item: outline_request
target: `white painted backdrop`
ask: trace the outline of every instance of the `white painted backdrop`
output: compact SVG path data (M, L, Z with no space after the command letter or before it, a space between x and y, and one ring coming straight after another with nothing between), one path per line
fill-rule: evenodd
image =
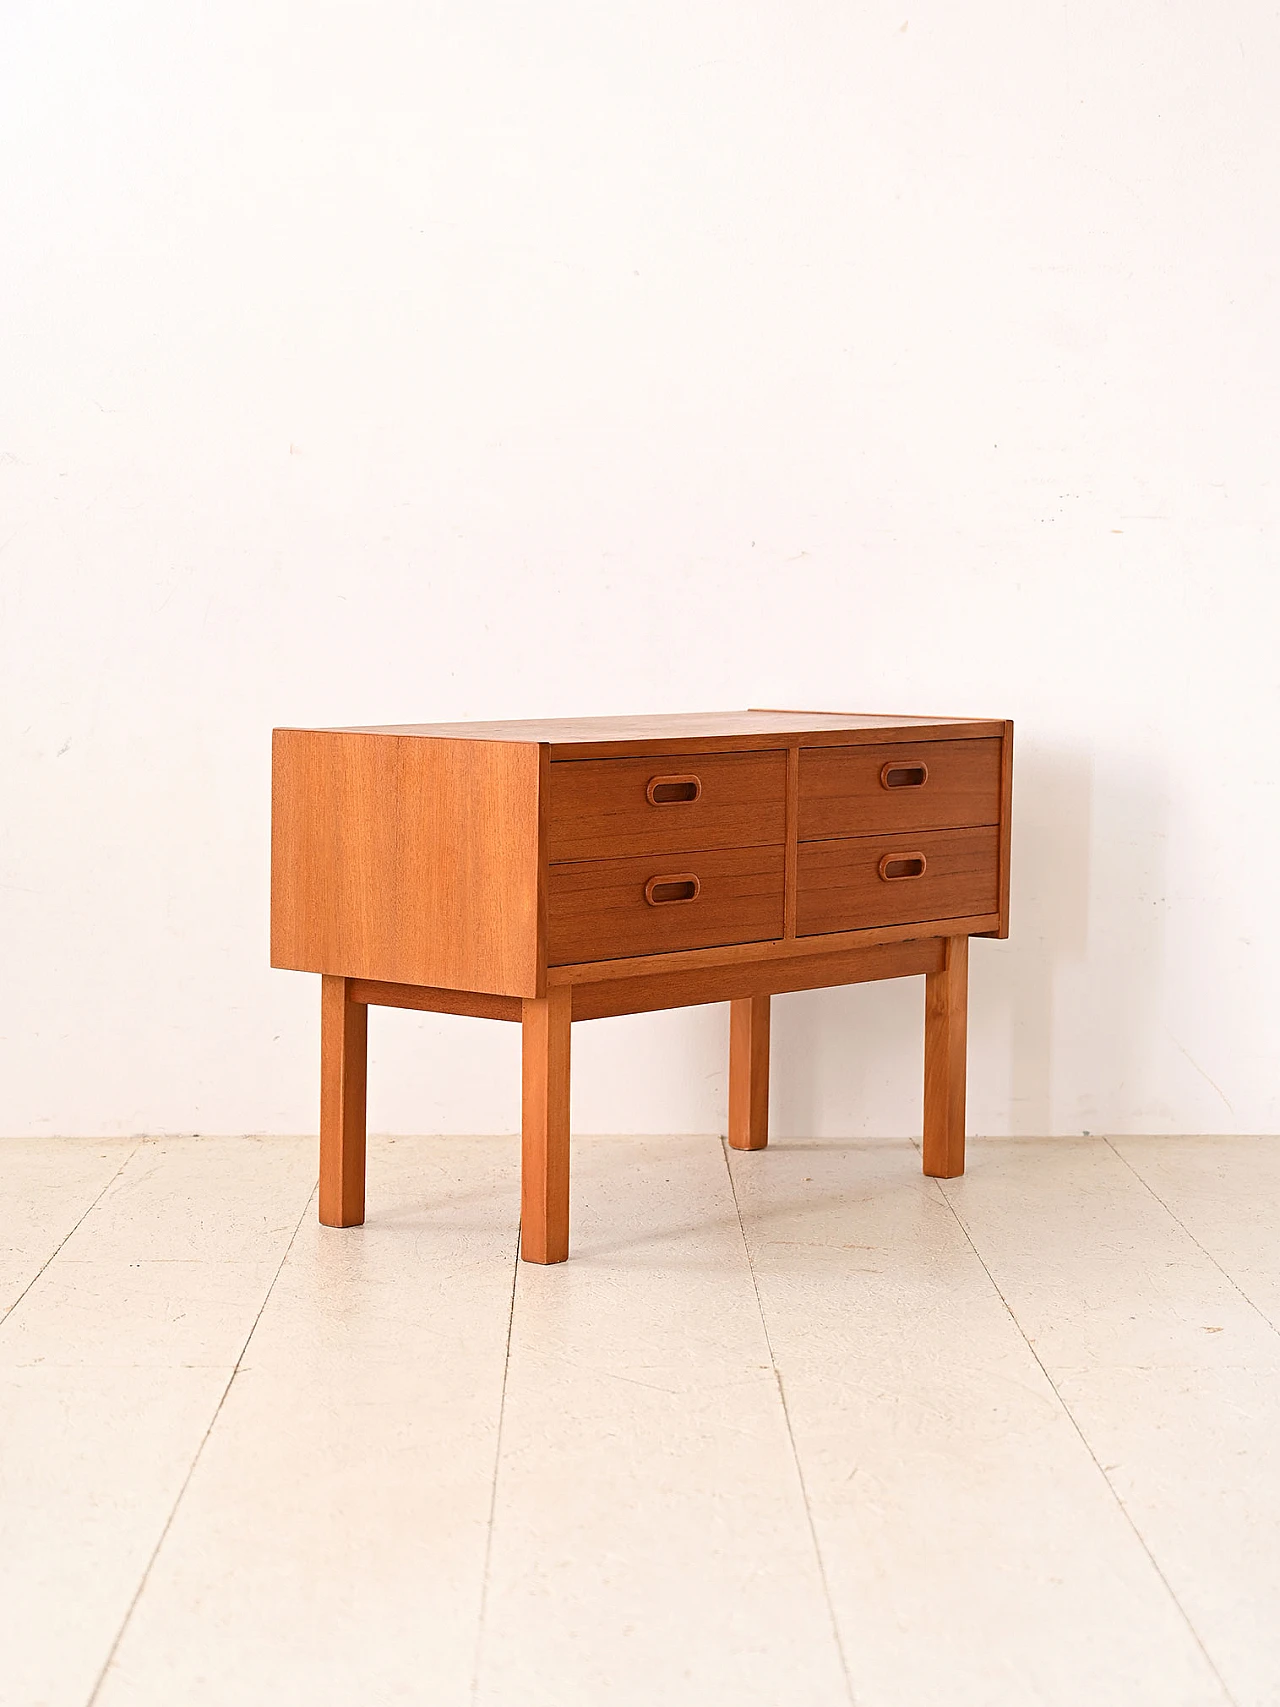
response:
M1265 1131L1280 1126L1277 849L1280 19L1271 0L971 0L768 0L290 4L12 0L1 25L0 628L3 709L0 1132L306 1131L316 1121L316 981L267 969L268 750L270 726L779 706L1009 715L1018 721L1012 941L973 949L971 1128L993 1133ZM775 1020L774 1129L788 1133L910 1133L919 1123L920 983L781 998ZM719 1130L725 1117L725 1008L577 1027L575 1125L582 1130ZM515 1028L375 1012L370 1118L386 1131L513 1130L519 1114Z

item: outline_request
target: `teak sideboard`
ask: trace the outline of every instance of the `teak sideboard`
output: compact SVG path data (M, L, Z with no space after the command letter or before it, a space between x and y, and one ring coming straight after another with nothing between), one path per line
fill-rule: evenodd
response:
M715 714L315 730L284 728L273 732L271 965L322 975L320 1221L336 1227L364 1221L367 1006L385 1005L520 1022L523 1036L521 1256L530 1262L557 1263L568 1256L571 1022L711 1002L731 1003L728 1140L741 1151L766 1146L771 994L921 974L925 976L924 1173L950 1178L964 1172L968 937L1007 936L1013 724L1003 721L753 710Z

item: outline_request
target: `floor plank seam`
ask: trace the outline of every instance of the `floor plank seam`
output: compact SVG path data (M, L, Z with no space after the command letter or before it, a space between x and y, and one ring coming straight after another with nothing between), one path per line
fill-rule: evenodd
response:
M102 1200L128 1164L143 1146L145 1140L139 1140L121 1162L119 1168L115 1171L46 1260L14 1299L0 1314L0 1325L15 1310L55 1260L65 1246L92 1212Z
M1214 1660L1160 1565L1154 1553L1116 1489L1078 1421L996 1280L963 1219L952 1202L941 1180L933 1180L934 1185L951 1213L1021 1338L1043 1374L1058 1403L1084 1447L1134 1536L1143 1550L1219 1686L1229 1707L1239 1707Z
M1217 1258L1209 1251L1122 1152L1116 1148L1111 1139L1107 1138L1104 1142L1159 1205L1272 1331L1280 1335L1280 1327L1249 1295Z
M236 1359L235 1363L211 1416L143 1571L138 1585L86 1703L86 1707L94 1707L171 1528L211 1435L242 1366L252 1339L305 1219L317 1194L317 1188L313 1187L295 1224Z
M513 1259L511 1290L502 1381L497 1422L490 1504L482 1577L475 1650L472 1674L471 1699L473 1706L478 1700L484 1628L487 1610L493 1535L496 1515L497 1489L500 1466L517 1283L519 1272L520 1236L518 1228Z
M720 1141L744 1252L771 1367L777 1389L814 1555L826 1605L836 1650L840 1663L850 1707L856 1707L856 1697L834 1607L834 1602L818 1538L780 1371L777 1365L752 1260L733 1175L727 1140L722 1136Z

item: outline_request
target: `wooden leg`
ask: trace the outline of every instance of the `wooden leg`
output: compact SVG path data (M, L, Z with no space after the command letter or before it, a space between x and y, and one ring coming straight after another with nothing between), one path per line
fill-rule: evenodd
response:
M524 1000L522 1022L522 1175L521 1256L525 1261L543 1264L559 1263L567 1259L569 1238L570 1065L571 991L569 986L551 986L545 998Z
M741 1150L765 1149L768 1141L769 1053L770 1045L770 996L761 995L730 1001L730 1052L728 1140L731 1147Z
M968 937L947 938L943 970L926 975L923 1159L924 1174L948 1179L964 1174L965 1158Z
M326 1226L346 1227L364 1222L366 1124L367 1005L349 1000L347 978L325 975L322 979L321 1077L319 1220Z

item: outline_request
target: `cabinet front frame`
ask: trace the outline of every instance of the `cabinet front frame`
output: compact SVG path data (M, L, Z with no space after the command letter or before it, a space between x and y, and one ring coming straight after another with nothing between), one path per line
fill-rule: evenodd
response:
M841 951L872 942L944 938L958 934L1004 939L1009 935L1009 894L1013 735L1013 721L978 720L894 728L807 731L789 734L785 742L768 735L544 747L544 774L548 782L555 765L589 760L644 759L657 765L705 754L780 751L786 754L786 793L784 863L784 925L781 937L737 944L556 965L544 962L548 984L598 978L603 968L616 968L619 975L646 976L659 969L684 970L688 962L710 967L721 963L719 957L774 959L793 951L808 955ZM948 742L984 740L998 737L1001 745L997 830L996 910L959 917L932 918L905 924L816 933L801 937L797 933L801 763L804 749L871 746L908 752ZM550 794L545 786L541 794L544 845ZM546 943L545 896L548 867L544 859L542 871L544 922L541 942ZM662 852L662 859L677 859L679 854Z

